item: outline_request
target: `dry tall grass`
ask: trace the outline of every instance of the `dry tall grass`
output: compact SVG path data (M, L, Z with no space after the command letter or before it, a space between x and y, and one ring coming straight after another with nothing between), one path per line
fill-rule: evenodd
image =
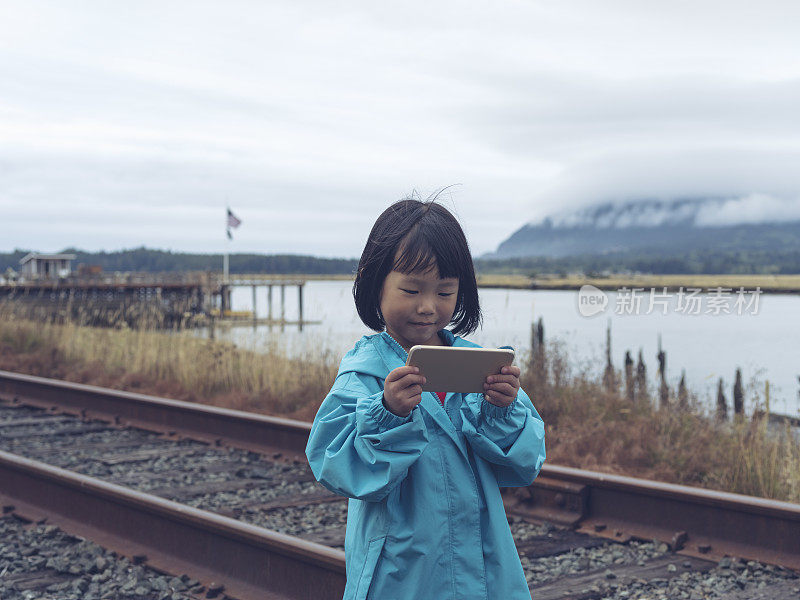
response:
M326 394L335 376L339 359L320 353L302 359L287 357L276 344L255 351L238 348L232 344L199 338L187 332L168 332L143 329L119 329L86 327L73 324L39 323L13 316L0 314L0 353L2 364L35 374L164 395L238 409L303 418L314 413L306 406L316 402Z
M664 287L675 290L681 287L688 288L699 288L705 290L720 287L735 290L741 287L750 290L760 287L763 292L786 293L797 293L800 289L800 275L740 275L736 274L658 275L643 274L639 275L621 275L613 274L607 277L595 277L574 275L570 276L537 276L534 281L538 289L578 289L585 284L591 284L601 289L614 290L624 287L633 288L640 287L647 290L651 288L660 289ZM508 282L509 287L531 287L522 282L515 286L513 282Z
M668 407L655 408L655 390L651 390L649 399L630 400L621 388L608 390L586 371L574 372L559 345L551 344L545 354L530 362L522 378L522 385L531 396L546 425L548 462L583 468L599 470L800 503L800 438L787 427L768 427L766 419L757 416L722 422L704 409L694 397L684 409L673 399Z

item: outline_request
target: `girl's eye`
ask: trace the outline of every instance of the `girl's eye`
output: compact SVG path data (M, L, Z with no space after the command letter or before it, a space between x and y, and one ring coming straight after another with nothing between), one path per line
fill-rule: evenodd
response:
M452 293L439 293L439 296L446 297L452 296L454 294Z
M400 288L403 291L409 294L415 294L419 293L417 291L408 289Z

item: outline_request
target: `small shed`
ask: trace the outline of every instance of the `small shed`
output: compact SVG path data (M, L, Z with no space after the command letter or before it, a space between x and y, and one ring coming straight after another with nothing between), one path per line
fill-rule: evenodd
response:
M69 276L71 272L71 261L76 258L76 254L51 254L29 253L20 260L21 270L21 274L23 278L28 280L55 279L63 278Z

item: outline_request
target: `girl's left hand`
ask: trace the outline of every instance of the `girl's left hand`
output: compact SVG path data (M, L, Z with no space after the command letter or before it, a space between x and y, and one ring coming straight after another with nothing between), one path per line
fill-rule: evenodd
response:
M520 385L519 379L520 371L519 367L515 366L503 367L500 374L488 376L484 384L484 395L487 401L497 406L506 407L513 403L517 395Z

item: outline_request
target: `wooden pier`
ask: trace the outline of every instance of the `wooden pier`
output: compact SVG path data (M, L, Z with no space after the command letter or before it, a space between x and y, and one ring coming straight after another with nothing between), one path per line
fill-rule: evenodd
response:
M277 278L273 276L255 275L234 275L229 277L228 282L222 285L222 296L223 300L222 311L230 310L230 296L233 287L250 287L252 291L253 318L256 319L256 304L258 288L265 287L268 307L267 321L280 323L285 322L286 292L286 287L296 287L298 303L298 322L302 323L304 310L303 294L306 280L294 278L290 279ZM280 316L276 319L273 315L273 289L276 287L280 289Z
M224 282L221 274L213 272L140 274L100 274L90 277L70 277L58 279L17 282L0 285L0 302L13 301L28 308L38 316L76 320L88 324L141 323L146 316L158 326L183 326L204 325L211 320L219 324L296 325L301 329L312 321L304 321L304 293L305 279L294 277L278 277L255 274L229 276ZM231 315L231 295L234 287L252 287L253 309L248 319ZM297 287L298 317L290 322L286 319L286 287ZM268 312L267 318L258 318L255 309L258 288L266 288ZM273 291L277 287L280 291L280 314L275 314Z

